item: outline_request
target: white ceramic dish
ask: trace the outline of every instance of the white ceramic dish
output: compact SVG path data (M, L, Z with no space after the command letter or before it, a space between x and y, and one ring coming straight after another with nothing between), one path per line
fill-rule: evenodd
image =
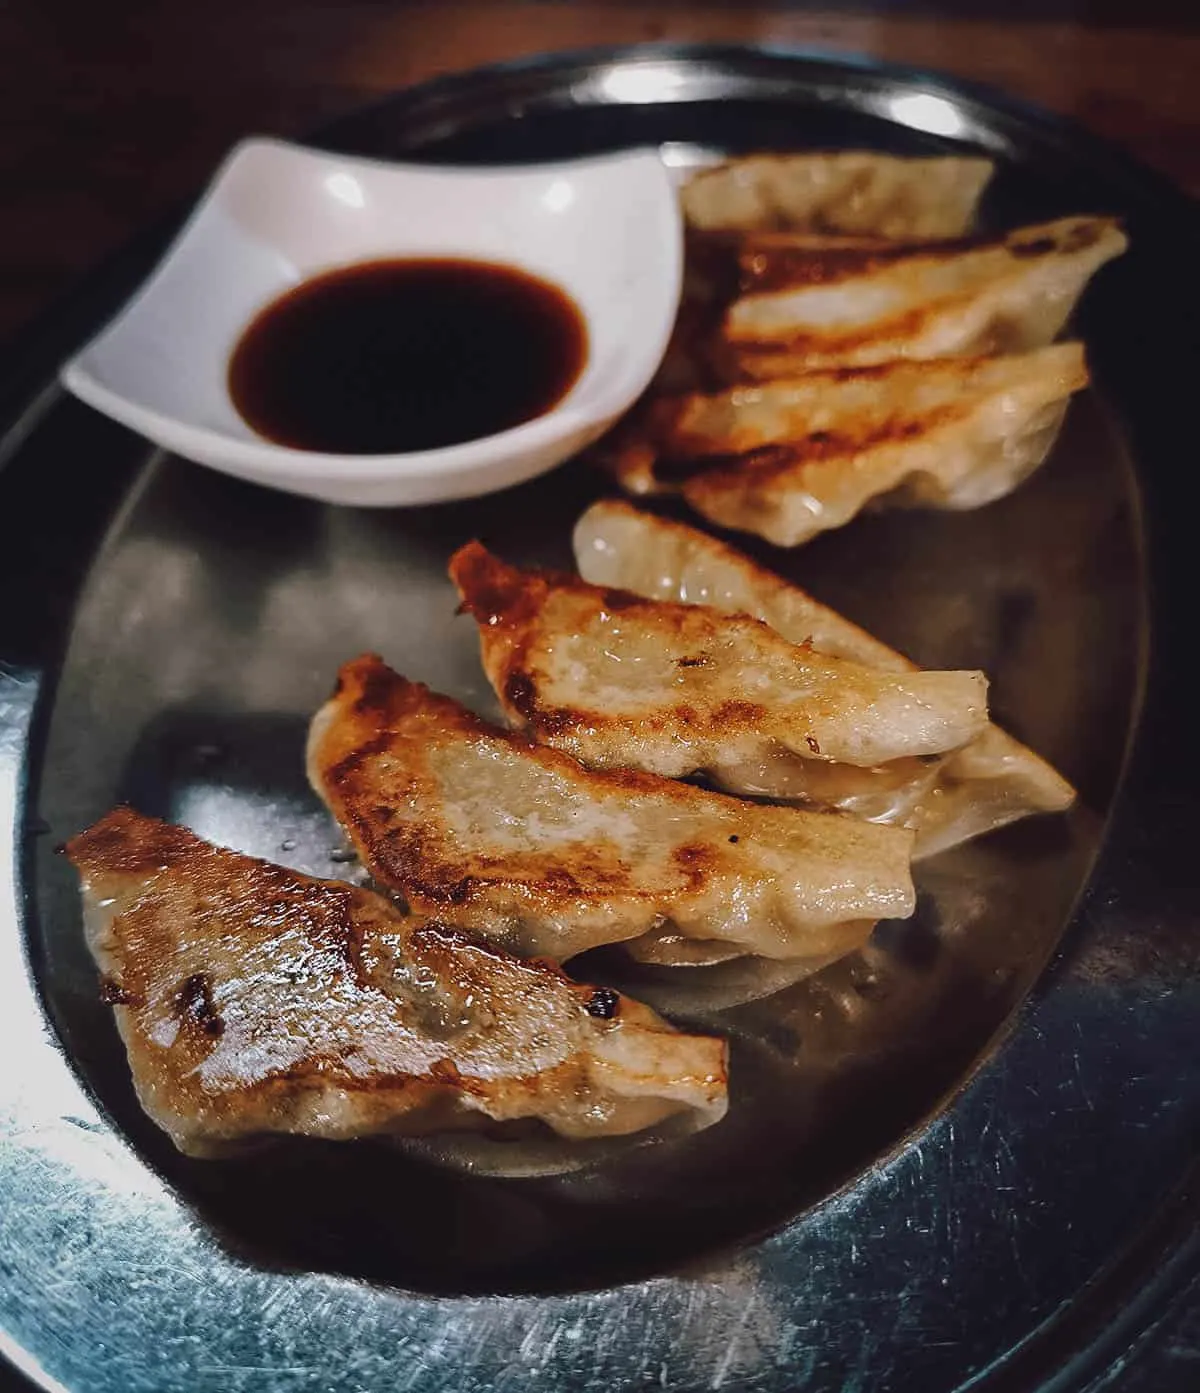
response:
M161 264L116 319L62 368L61 381L77 397L170 451L257 483L339 503L370 505L414 504L485 494L542 473L595 440L647 385L665 351L681 292L682 228L672 177L654 150L504 169L468 169L395 164L326 154L275 140L254 139L235 148ZM512 264L561 286L584 313L591 345L587 364L571 391L551 411L512 430L447 448L397 455L335 455L293 449L267 441L244 422L231 401L226 381L230 353L252 316L292 286L321 271L367 259L441 254Z

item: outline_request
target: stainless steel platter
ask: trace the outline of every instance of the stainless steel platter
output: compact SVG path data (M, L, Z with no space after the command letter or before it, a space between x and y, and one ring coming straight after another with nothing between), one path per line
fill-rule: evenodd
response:
M339 510L261 491L153 452L56 390L53 370L145 273L166 236L155 232L100 274L0 370L0 822L0 1327L8 1358L39 1386L84 1390L561 1390L1086 1388L1111 1375L1165 1391L1188 1362L1156 1351L1154 1331L1195 1274L1193 1170L1200 1121L1196 736L1191 712L1189 399L1197 373L1193 208L1154 177L1068 126L938 78L799 53L656 48L563 56L466 75L400 94L324 133L331 149L432 160L507 162L659 142L681 160L711 151L850 145L912 152L984 147L1001 165L985 216L1000 226L1080 210L1125 216L1134 249L1092 288L1081 318L1098 386L1074 411L1050 465L1008 499L972 514L880 514L769 563L925 664L986 667L998 716L1078 783L1082 804L1070 817L1015 827L922 866L918 915L879 927L866 953L753 1002L647 974L635 991L733 1040L731 1117L708 1134L626 1151L561 1177L496 1178L438 1166L382 1146L293 1145L220 1165L181 1159L141 1114L82 939L74 878L52 847L119 800L186 822L213 839L326 876L354 872L302 776L302 732L339 662L364 649L487 712L471 623L457 619L444 565L453 546L480 533L512 560L564 562L573 518L606 484L584 464L479 503L383 513Z

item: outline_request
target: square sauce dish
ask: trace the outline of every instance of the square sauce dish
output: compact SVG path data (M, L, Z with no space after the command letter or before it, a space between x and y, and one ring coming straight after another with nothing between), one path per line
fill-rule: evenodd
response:
M488 494L545 472L594 441L645 389L662 359L679 304L682 262L682 222L672 176L654 149L499 169L435 167L332 155L272 139L252 139L233 150L160 265L119 315L62 368L61 381L79 399L170 451L251 482L336 503L372 506L419 504ZM309 296L310 353L298 378L294 352L277 370L292 373L296 397L323 392L353 415L358 401L402 419L406 397L429 420L430 373L452 437L456 420L466 432L497 365L531 363L536 316L492 318L490 359L468 330L473 277L484 304L515 303L520 285L577 318L573 370L548 398L511 424L430 448L374 448L361 421L347 420L349 447L312 446L255 429L235 401L230 365L251 325L262 326L300 294ZM365 339L339 341L329 304L322 313L309 291L357 279L357 302L371 311ZM429 276L454 292L461 322L457 340L438 307ZM425 281L422 317L405 325L401 280ZM395 319L372 294L371 269L390 277ZM400 329L401 357L371 362L367 353ZM290 327L280 320L275 337L298 346L295 313ZM542 334L542 356L553 367L555 340ZM457 369L456 344L468 359Z

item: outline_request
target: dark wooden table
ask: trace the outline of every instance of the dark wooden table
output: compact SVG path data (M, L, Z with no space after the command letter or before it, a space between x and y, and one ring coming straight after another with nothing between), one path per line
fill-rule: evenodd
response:
M1200 191L1200 0L900 0L749 4L472 0L197 0L8 0L0 9L0 45L6 74L0 88L0 181L8 191L0 224L0 338L7 338L81 272L202 183L228 145L247 132L299 134L336 112L437 73L540 50L650 40L766 41L856 51L986 81L1065 113L1121 143L1195 193Z

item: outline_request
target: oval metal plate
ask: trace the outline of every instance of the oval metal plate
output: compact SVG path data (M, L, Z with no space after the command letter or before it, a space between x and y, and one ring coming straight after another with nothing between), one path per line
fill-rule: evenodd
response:
M143 275L163 240L156 234L107 270L0 375L8 426L0 477L0 1004L7 1058L0 1074L0 1323L8 1356L40 1384L79 1390L495 1389L784 1389L1082 1386L1146 1325L1146 1310L1190 1273L1188 1181L1200 1108L1194 1069L1196 760L1178 615L1187 598L1187 476L1175 463L1196 358L1187 336L1192 210L1152 176L1070 128L942 79L792 53L658 49L561 57L448 79L395 97L325 133L332 149L439 160L524 160L660 142L681 162L730 149L860 146L912 152L983 146L1001 165L985 215L1002 225L1086 209L1124 215L1135 248L1090 293L1083 316L1099 390L1077 407L1051 464L1011 498L974 514L872 517L773 563L924 663L987 667L1000 717L1078 781L1084 804L1071 818L1020 827L929 863L915 920L881 926L867 953L762 1001L715 1010L701 992L644 982L643 993L732 1036L736 1106L722 1127L556 1179L498 1180L441 1170L388 1148L298 1145L221 1166L180 1159L140 1113L81 938L74 880L51 846L122 797L250 852L338 875L335 833L305 787L300 755L304 724L341 658L374 647L413 675L487 708L469 624L455 621L443 564L452 546L480 531L513 560L564 560L571 521L603 483L579 467L479 504L391 513L349 513L265 493L169 459L55 392L51 371Z

